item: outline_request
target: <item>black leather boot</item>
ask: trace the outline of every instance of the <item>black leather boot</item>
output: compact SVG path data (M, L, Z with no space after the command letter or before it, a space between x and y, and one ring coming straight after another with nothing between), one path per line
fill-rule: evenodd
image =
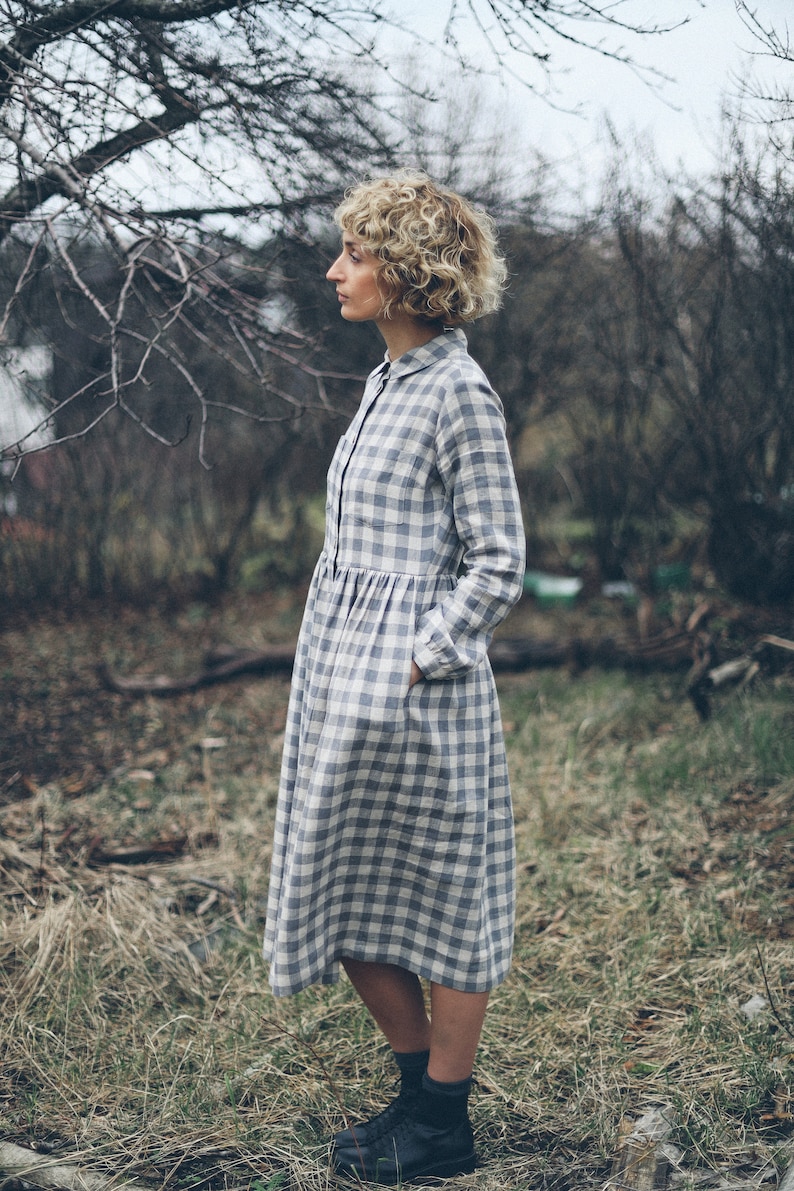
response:
M395 1127L404 1118L410 1104L420 1094L429 1056L429 1051L408 1053L393 1052L395 1060L400 1070L400 1092L380 1113L365 1121L343 1130L333 1138L332 1144L336 1153L349 1150L357 1157L358 1149Z
M471 1083L463 1080L462 1085L436 1085L425 1076L422 1092L408 1108L404 1116L392 1127L371 1138L357 1150L336 1148L334 1162L337 1173L364 1181L391 1186L437 1178L447 1178L474 1170L476 1162L473 1135L467 1112L468 1085L461 1094L440 1093L432 1087L460 1088Z

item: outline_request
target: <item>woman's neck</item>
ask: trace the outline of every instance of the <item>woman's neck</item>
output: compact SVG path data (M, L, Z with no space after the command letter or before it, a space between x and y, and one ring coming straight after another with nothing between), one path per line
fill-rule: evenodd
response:
M406 352L427 343L441 333L443 326L437 322L426 322L398 312L389 318L378 318L376 324L386 344L389 359L393 362Z

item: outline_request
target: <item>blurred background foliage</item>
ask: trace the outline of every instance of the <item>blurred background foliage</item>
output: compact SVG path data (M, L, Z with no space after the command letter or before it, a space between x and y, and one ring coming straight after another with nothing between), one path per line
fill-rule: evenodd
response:
M531 565L582 577L588 585L627 579L643 590L663 563L682 562L738 599L787 606L794 591L794 200L792 161L772 140L752 156L735 128L728 161L706 182L645 186L618 149L597 208L577 217L555 215L553 181L537 163L528 162L526 184L517 190L515 162L507 171L504 146L468 188L460 146L445 126L446 160L416 139L418 161L488 205L496 216L512 279L503 309L469 329L470 346L503 400L525 511ZM248 588L305 582L321 544L325 469L383 346L374 328L344 324L324 274L338 241L326 207L313 222L302 216L259 244L197 234L194 258L210 260L220 296L169 325L168 271L163 263L160 318L151 294L126 299L128 334L126 407L107 414L86 434L112 362L95 299L119 294L118 264L103 244L76 225L70 258L90 281L90 297L62 275L62 264L41 245L23 293L15 293L10 340L19 345L47 344L54 363L46 399L59 445L6 465L0 495L0 601L8 608L114 597L123 600L210 598L241 585ZM267 323L269 339L256 373L238 324L225 326L222 304L232 292ZM9 241L0 256L0 305L8 306L24 246ZM201 416L197 416L192 377L202 378ZM154 325L168 352L151 351Z

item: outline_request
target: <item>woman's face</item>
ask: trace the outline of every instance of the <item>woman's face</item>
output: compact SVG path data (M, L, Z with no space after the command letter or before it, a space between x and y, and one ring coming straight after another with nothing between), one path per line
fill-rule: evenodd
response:
M376 258L364 250L349 233L343 232L342 252L326 273L326 279L335 284L342 315L347 321L364 321L379 318L384 301L375 280Z

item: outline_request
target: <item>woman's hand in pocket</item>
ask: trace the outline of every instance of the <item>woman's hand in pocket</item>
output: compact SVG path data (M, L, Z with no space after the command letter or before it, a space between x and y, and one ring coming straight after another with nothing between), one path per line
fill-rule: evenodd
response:
M415 661L412 660L411 665L411 670L409 682L409 690L418 682L424 679L424 674L419 668Z

